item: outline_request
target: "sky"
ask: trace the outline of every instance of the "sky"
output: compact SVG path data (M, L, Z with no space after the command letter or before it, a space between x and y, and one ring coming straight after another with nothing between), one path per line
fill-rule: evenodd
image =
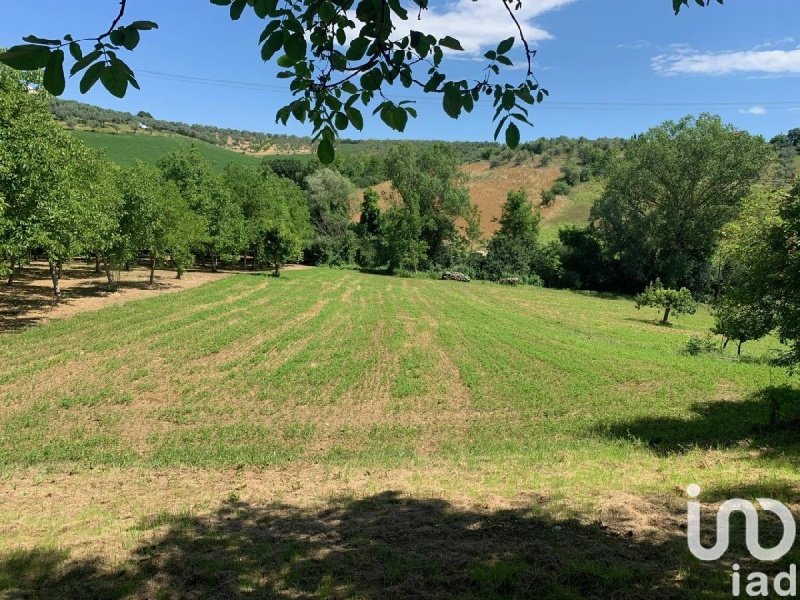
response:
M800 125L800 0L731 0L702 9L693 4L674 17L671 0L523 0L518 16L529 40L536 49L535 75L551 96L532 110L533 127L522 130L523 140L562 135L577 137L631 136L666 120L703 112L716 113L739 128L769 137ZM129 0L125 20L146 19L160 23L159 31L144 32L139 48L123 57L137 74L142 91L130 90L127 97L118 101L99 86L83 97L71 79L64 97L128 112L148 111L157 118L274 133L309 135L311 127L292 121L286 126L274 123L276 110L291 100L285 81L274 77L279 68L261 61L257 41L264 24L249 10L240 21L231 22L226 8L212 5L208 0ZM404 25L442 36L448 34L462 40L465 52L448 54L443 70L452 78L479 78L485 65L484 52L515 32L500 0L430 0L430 9ZM4 0L0 4L0 47L16 44L27 33L47 37L96 35L107 29L118 8L117 0ZM403 135L386 128L376 116L367 120L363 133L348 129L344 137L467 140L491 140L494 133L490 98L482 101L473 113L453 121L442 112L440 98L399 87L386 93L391 99L416 99L419 118L411 121ZM503 81L521 82L525 70L506 71ZM511 54L521 67L521 54Z

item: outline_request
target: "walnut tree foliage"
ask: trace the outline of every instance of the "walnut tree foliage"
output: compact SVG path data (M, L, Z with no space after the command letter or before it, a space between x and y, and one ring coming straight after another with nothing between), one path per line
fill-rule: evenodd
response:
M504 129L507 146L515 148L520 142L519 123L529 124L529 109L548 95L533 74L532 60L536 52L530 48L516 14L525 0L475 0L501 2L508 15L509 36L483 55L487 63L476 79L449 78L442 65L446 53L463 51L460 41L449 34L439 38L424 31L428 0L362 0L211 0L212 4L226 8L231 19L238 20L248 13L266 23L259 39L263 61L273 61L282 69L277 76L286 80L293 99L277 112L277 120L285 125L292 118L311 125L318 147L318 157L328 165L335 159L334 143L339 134L351 127L361 131L364 121L363 111L369 109L391 129L403 132L409 119L418 116L411 101L393 101L385 95L387 89L397 85L441 96L443 111L453 119L470 112L481 99L491 99L495 110L496 140ZM98 35L82 38L68 34L56 39L29 35L22 39L27 43L15 46L0 55L0 62L19 70L44 69L43 85L52 95L62 95L66 86L66 68L70 77L80 77L79 89L83 94L100 82L111 95L124 98L130 87L140 89L134 73L120 54L137 49L143 34L159 28L155 22L142 20L122 23L129 0L119 0L119 9L108 29ZM509 53L516 45L522 45L526 68L522 80L515 84L498 82L503 67L514 67ZM416 18L420 29L411 29L407 35L398 34L398 23ZM690 0L673 0L673 8L677 14ZM694 0L699 6L709 5L713 0Z

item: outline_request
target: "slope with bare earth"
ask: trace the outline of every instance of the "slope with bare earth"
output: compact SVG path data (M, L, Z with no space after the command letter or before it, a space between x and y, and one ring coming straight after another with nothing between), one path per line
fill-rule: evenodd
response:
M557 162L546 166L539 166L529 163L518 165L503 165L492 168L488 161L465 164L462 168L468 177L468 186L471 202L478 207L481 216L480 221L481 232L488 238L499 228L498 220L509 191L523 189L535 206L539 205L542 191L549 189L561 175L560 166ZM581 226L587 223L591 206L602 190L602 182L594 181L580 185L573 189L569 197L559 196L550 207L540 207L542 218L542 237L546 240L555 239L559 227L569 224ZM381 208L386 209L397 197L390 182L386 181L373 187L381 195ZM353 218L357 220L361 195L359 191L353 199Z

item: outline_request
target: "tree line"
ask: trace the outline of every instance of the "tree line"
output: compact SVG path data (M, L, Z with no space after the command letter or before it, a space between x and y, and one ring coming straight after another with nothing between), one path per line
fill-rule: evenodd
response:
M450 144L396 144L384 155L348 157L343 152L331 166L290 159L264 161L260 169L229 165L220 176L193 150L168 154L153 167L140 164L121 170L78 142L49 115L47 94L31 91L30 81L7 69L1 70L0 186L3 213L0 239L11 279L15 268L33 254L48 260L57 298L60 266L75 255L96 256L113 286L113 272L143 255L152 267L167 262L180 274L196 261L214 269L226 264L279 266L288 261L347 266L405 274L458 270L473 277L569 288L634 293L645 291L642 304L669 303L675 315L688 294L714 304L719 333L738 343L776 329L794 346L794 361L798 359L797 288L798 187L789 188L776 175L789 150L797 154L796 130L767 142L706 115L666 123L623 143L546 141L531 142L531 151L559 153L566 159L562 179L581 179L581 168L605 177L605 190L592 209L588 227L563 227L556 242L544 243L538 238L542 215L525 192L512 192L504 202L497 232L488 241L482 237L477 209L470 202L460 153ZM353 208L356 184L389 179L392 191L384 199L369 187L361 196L360 216Z

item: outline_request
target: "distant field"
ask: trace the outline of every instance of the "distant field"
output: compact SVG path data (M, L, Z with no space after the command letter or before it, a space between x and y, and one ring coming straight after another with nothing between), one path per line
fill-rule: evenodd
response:
M800 416L800 392L784 373L762 362L775 340L747 344L742 362L731 354L690 357L680 352L691 333L703 335L712 321L705 310L668 328L656 325L656 312L637 311L629 299L533 288L401 279L324 268L287 273L280 279L238 274L191 290L115 306L1 336L0 364L0 595L58 597L164 597L493 598L518 597L728 597L729 577L721 562L704 566L688 557L683 530L686 484L699 483L709 503L741 493L798 503L800 443L794 429L766 430L770 394L781 394L786 423Z
M153 164L164 154L177 150L188 148L195 144L202 156L214 164L216 170L222 170L229 162L236 162L248 165L259 165L263 158L232 151L206 142L176 135L137 133L133 134L129 133L118 134L106 132L82 131L72 131L89 146L105 150L109 159L126 167L138 160ZM310 160L313 155L287 155L302 161ZM269 160L283 157L278 155L265 158Z

